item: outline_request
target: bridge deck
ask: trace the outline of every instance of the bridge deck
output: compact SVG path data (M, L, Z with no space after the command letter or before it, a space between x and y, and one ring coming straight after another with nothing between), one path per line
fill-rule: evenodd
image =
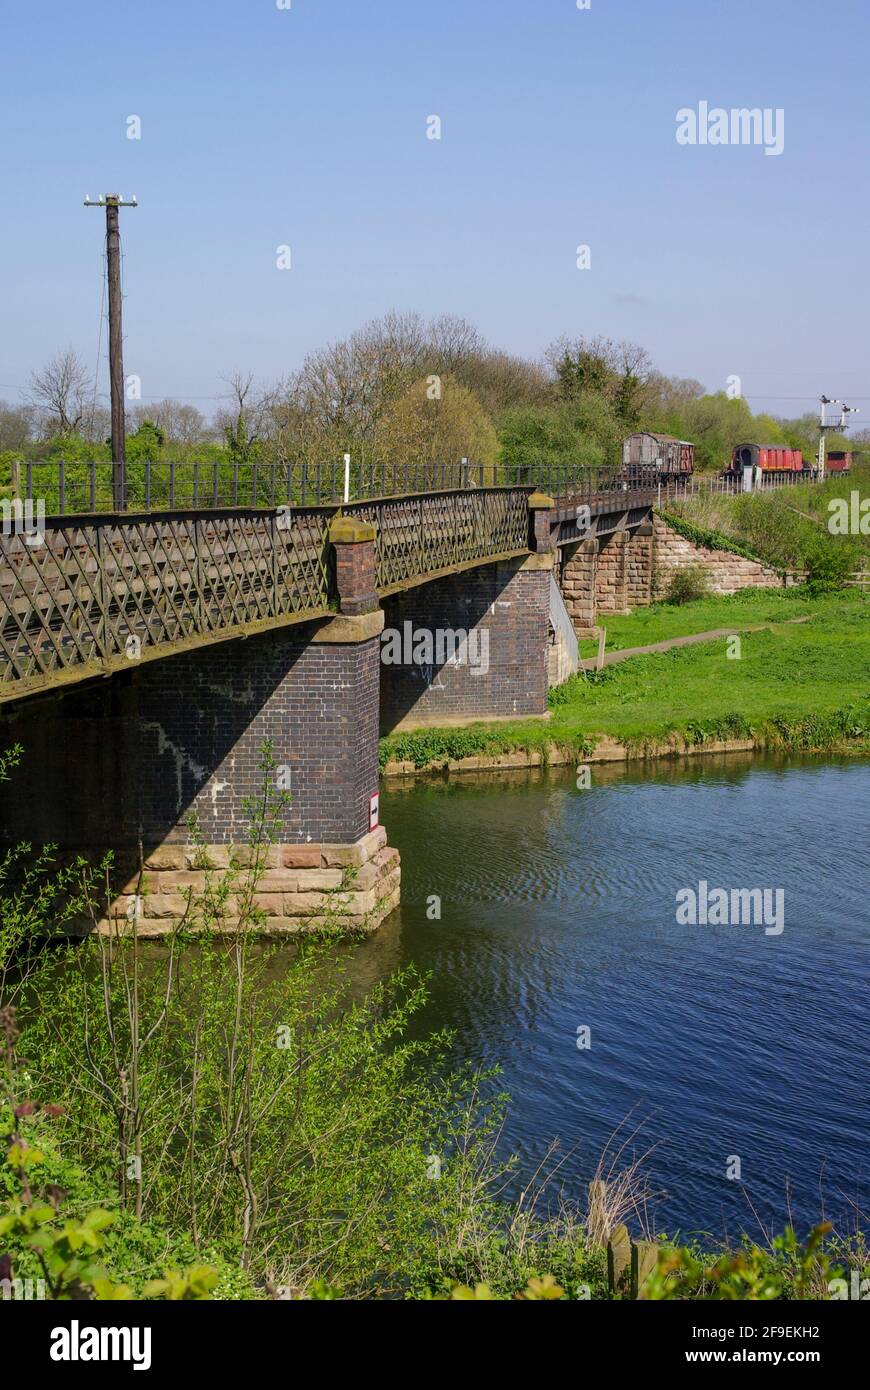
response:
M278 506L67 515L48 518L32 532L4 526L0 539L0 702L126 667L129 663L294 622L311 621L336 611L338 596L328 527L338 507L291 508ZM528 500L532 486L502 488L469 488L367 499L340 509L375 525L377 586L382 596L446 573L530 551ZM635 523L654 499L650 492L612 487L606 492L561 497L551 517L558 545Z

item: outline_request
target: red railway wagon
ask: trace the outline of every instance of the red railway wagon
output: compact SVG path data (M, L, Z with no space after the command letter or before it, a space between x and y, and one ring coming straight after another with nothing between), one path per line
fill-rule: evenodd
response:
M692 474L694 466L694 443L647 431L640 431L626 437L623 442L623 469L629 479L652 474L662 482L687 478Z
M832 451L827 454L826 461L826 471L842 474L849 474L852 464L852 451Z
M728 471L732 473L742 473L744 468L751 467L765 473L790 474L810 473L810 467L804 460L801 450L783 446L746 443L735 446L732 455L731 465Z

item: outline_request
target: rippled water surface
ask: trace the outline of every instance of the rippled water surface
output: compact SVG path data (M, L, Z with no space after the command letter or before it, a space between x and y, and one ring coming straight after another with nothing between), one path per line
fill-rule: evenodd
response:
M582 1191L609 1136L626 1116L645 1122L635 1147L656 1146L647 1163L651 1183L668 1194L657 1205L660 1228L733 1235L742 1228L758 1234L758 1222L813 1221L822 1210L848 1225L868 1211L870 907L867 866L870 762L769 762L721 759L713 763L659 766L650 773L596 770L591 790L577 791L573 774L482 783L422 783L381 795L381 818L403 858L403 906L370 941L354 949L352 971L360 987L409 962L432 974L430 1002L417 1028L454 1028L456 1057L501 1065L512 1104L502 1145L520 1155L520 1181L532 1174L554 1137L569 1154L558 1178L571 1195ZM675 893L704 879L712 886L784 888L785 930L768 936L762 927L677 925ZM740 1157L743 1183L725 1180L726 1159ZM433 893L441 898L441 921L428 920L426 904ZM577 1050L577 1029L591 1027L591 1050Z

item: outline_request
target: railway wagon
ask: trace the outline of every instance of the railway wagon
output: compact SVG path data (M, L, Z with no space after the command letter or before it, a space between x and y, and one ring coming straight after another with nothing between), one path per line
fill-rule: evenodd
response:
M657 481L666 482L686 479L692 475L694 467L694 443L647 431L642 431L628 435L623 441L623 473L630 482L654 476Z
M804 461L801 450L777 445L766 445L751 443L737 444L733 450L730 468L726 470L727 474L742 474L744 469L751 467L763 474L811 474L811 466Z
M826 457L826 471L845 475L851 471L852 461L852 451L829 451Z

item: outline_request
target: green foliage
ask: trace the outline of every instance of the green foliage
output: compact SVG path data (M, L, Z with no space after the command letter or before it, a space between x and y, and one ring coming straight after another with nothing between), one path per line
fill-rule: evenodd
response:
M825 1297L829 1281L842 1272L833 1267L823 1241L832 1228L825 1222L813 1230L802 1246L791 1227L774 1239L770 1251L751 1244L736 1252L727 1252L711 1262L684 1247L660 1252L657 1267L644 1286L642 1297L650 1301L672 1301L688 1299L703 1301L769 1301L787 1298L800 1300Z
M35 1254L42 1273L46 1296L53 1300L80 1299L91 1295L99 1298L130 1297L127 1286L114 1286L96 1257L103 1247L102 1233L114 1220L112 1212L97 1209L90 1211L82 1220L68 1219L59 1221L54 1205L19 1201L6 1204L0 1213L0 1240L9 1245L19 1245Z
M859 567L861 556L861 549L857 539L834 537L825 533L818 533L808 539L803 548L802 558L807 570L807 582L810 592L817 594L842 590L853 572Z
M702 564L692 564L677 569L672 574L668 590L668 602L679 605L700 600L707 596L710 591L709 573Z
M165 1271L163 1278L147 1282L143 1291L143 1298L164 1298L170 1301L200 1301L209 1299L218 1281L218 1271L209 1266L199 1264L184 1271Z
M833 711L807 714L799 718L774 717L761 723L759 733L766 746L797 752L843 747L853 743L862 743L870 738L870 709L866 701Z
M552 1275L548 1274L541 1277L532 1276L523 1291L515 1294L514 1298L523 1301L553 1301L563 1299L566 1292L556 1281ZM452 1301L494 1301L500 1296L493 1293L489 1285L485 1283L478 1283L473 1288L460 1283L455 1283L452 1288L450 1294L445 1296Z
M126 458L128 463L135 463L148 460L153 461L160 460L165 440L164 434L154 422L146 419L142 421L137 430L126 437Z
M21 459L21 451L9 449L10 450L0 450L0 495L9 497L12 493L12 474L13 464Z
M0 999L7 1004L13 1000L27 974L29 962L34 959L44 942L60 934L71 920L85 913L92 899L94 879L106 868L108 860L95 869L79 857L60 866L56 861L56 846L49 844L36 851L29 843L23 842L0 852ZM20 765L24 749L17 743L0 752L0 784L9 780L11 772Z
M4 1004L0 1009L0 1037L2 1041L2 1081L0 1085L0 1134L5 1152L0 1171L0 1269L6 1279L30 1282L35 1275L42 1287L42 1296L52 1300L89 1299L127 1299L133 1296L130 1285L115 1282L103 1266L107 1232L115 1223L118 1215L104 1206L91 1206L80 1215L68 1191L50 1178L69 1172L77 1180L81 1176L58 1158L50 1125L64 1115L63 1108L49 1102L20 1099L19 1090L24 1078L18 1055L20 1033L15 1006ZM163 1282L148 1286L145 1296L207 1299L218 1280L218 1271L203 1265L184 1271L167 1271Z
M691 497L673 500L665 520L679 532L700 545L732 550L782 570L807 570L817 593L841 587L844 579L870 559L870 541L867 537L832 534L828 527L831 501L847 497L861 482L861 470L857 470L854 478L831 477L824 485L803 484L761 493Z
M502 463L510 469L509 478L517 468L525 469L529 479L545 487L548 474L557 469L593 467L617 463L619 432L617 419L605 400L587 394L568 403L557 406L521 406L505 412L500 430Z
M478 483L492 485L498 453L498 438L491 420L473 393L450 374L439 376L439 392L433 396L429 377L413 382L405 392L392 401L376 423L373 442L376 458L383 460L398 458L405 464L419 466L420 470L439 467L444 460L469 459Z
M240 408L234 418L224 425L223 432L227 458L231 465L246 466L252 465L263 454L261 445L258 440L250 438L249 429L244 410Z
M550 739L547 730L539 725L496 726L477 724L462 728L424 729L389 735L381 739L379 749L381 770L390 762L412 762L415 768L444 766L450 761L476 756L491 757L514 752L540 749L545 762ZM571 740L571 745L578 753L591 751L592 743L586 740ZM550 691L550 702L554 706L566 698L559 694L566 687L557 687Z
M72 1165L110 1192L129 1239L134 1226L191 1235L198 1267L213 1248L255 1282L302 1294L317 1279L358 1295L401 1294L437 1283L446 1269L461 1278L496 1237L502 1213L488 1191L494 1176L490 1145L504 1108L488 1081L467 1070L445 1074L446 1034L411 1040L407 1025L425 1001L424 982L409 970L355 1000L345 982L341 959L326 941L304 938L290 948L264 944L258 936L257 882L285 800L274 789L274 756L268 744L262 753L263 791L246 805L250 831L229 872L207 871L205 890L158 952L143 946L135 931L69 945L33 962L19 1002L33 1105L64 1093L63 1145ZM191 1274L184 1291L168 1274L159 1288L169 1297L192 1297L203 1281ZM240 928L231 936L217 931L231 904ZM147 1287L168 1263L153 1250ZM195 949L184 946L193 923L199 927ZM433 1153L441 1163L437 1182L429 1172ZM466 1204L473 1199L474 1222L466 1221Z
M86 462L92 460L110 462L112 456L109 442L95 443L77 434L62 434L53 437L44 443L39 453L40 458L51 460L64 460L69 463Z

